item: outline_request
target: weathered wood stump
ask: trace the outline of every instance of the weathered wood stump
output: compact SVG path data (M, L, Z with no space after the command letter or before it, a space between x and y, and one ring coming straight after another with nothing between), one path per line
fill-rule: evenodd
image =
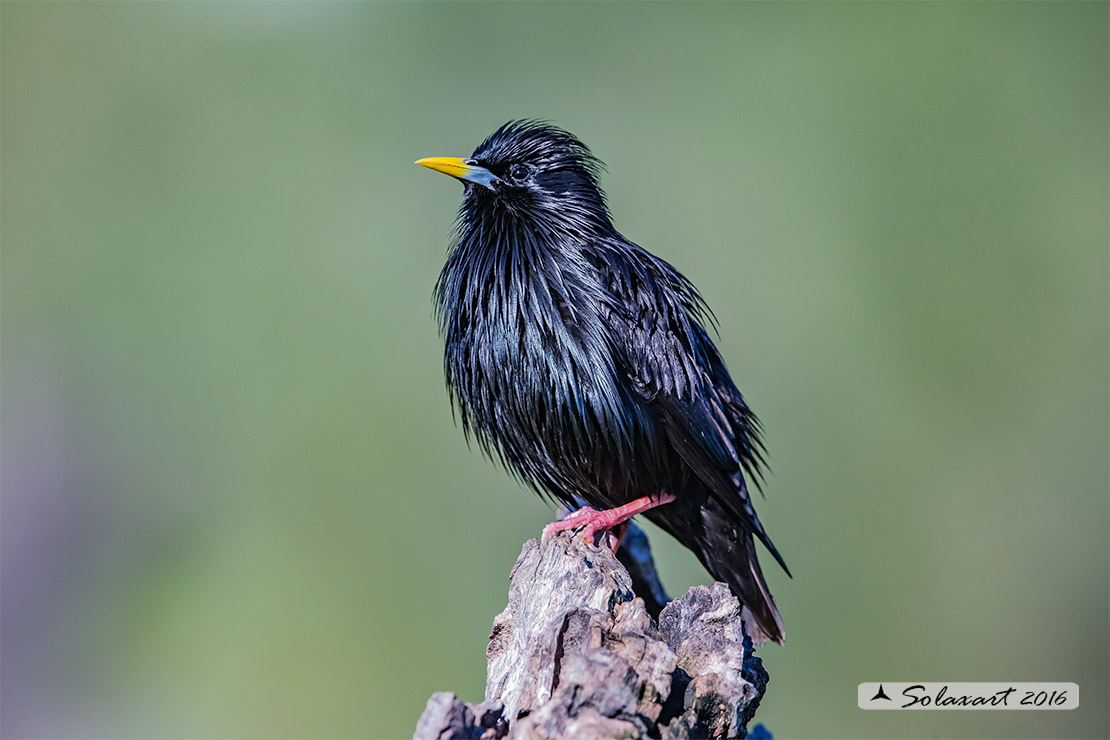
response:
M634 530L621 544L620 559L604 547L596 548L564 531L541 545L535 540L527 541L511 573L508 606L495 618L487 650L487 680L485 702L476 705L463 702L450 692L434 693L416 727L415 740L445 740L449 738L744 738L769 678L742 627L739 603L724 584L694 587L669 604L656 575L644 533ZM644 599L633 592L633 582L643 593Z

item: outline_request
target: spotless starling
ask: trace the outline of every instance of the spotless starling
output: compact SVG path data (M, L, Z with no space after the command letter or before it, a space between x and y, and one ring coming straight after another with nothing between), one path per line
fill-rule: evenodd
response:
M491 134L468 158L434 157L416 163L459 179L465 190L452 247L435 289L435 302L444 340L446 384L466 434L534 490L570 507L589 504L544 530L580 529L587 538L611 529L610 545L631 517L640 512L694 552L714 578L727 582L742 603L744 621L753 640L784 642L783 624L756 557L755 538L787 569L753 509L747 482L759 482L764 461L759 422L737 389L705 327L714 318L696 288L672 266L621 235L613 225L599 179L602 164L576 136L542 121L510 121Z

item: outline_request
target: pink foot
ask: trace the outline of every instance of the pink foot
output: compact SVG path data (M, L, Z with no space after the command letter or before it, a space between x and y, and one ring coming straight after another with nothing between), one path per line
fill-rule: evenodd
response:
M581 508L559 521L548 524L544 528L542 538L546 539L560 531L582 527L582 537L593 544L596 535L600 533L611 548L615 552L626 529L625 523L635 515L656 507L673 502L676 497L666 492L661 492L650 496L645 496L618 507L600 511L588 506ZM609 531L619 527L615 532Z

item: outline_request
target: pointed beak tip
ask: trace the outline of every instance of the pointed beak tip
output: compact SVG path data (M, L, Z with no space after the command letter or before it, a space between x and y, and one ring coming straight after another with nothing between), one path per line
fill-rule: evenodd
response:
M492 189L497 179L488 169L474 164L467 164L466 160L454 157L429 157L417 160L415 164L426 167L450 176L462 181L476 183Z
M461 158L449 157L427 157L416 160L415 164L458 178L462 177L469 169Z

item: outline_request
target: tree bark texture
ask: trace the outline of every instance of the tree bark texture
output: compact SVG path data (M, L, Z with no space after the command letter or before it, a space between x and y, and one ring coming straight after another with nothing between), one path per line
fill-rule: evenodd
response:
M545 542L527 541L511 573L508 606L495 618L487 649L486 701L474 706L447 692L434 693L417 725L414 739L494 738L744 738L769 678L743 629L739 603L724 583L694 587L670 603L658 580L644 533L635 529L623 540L619 556L563 531ZM770 737L761 726L754 727L752 736Z

